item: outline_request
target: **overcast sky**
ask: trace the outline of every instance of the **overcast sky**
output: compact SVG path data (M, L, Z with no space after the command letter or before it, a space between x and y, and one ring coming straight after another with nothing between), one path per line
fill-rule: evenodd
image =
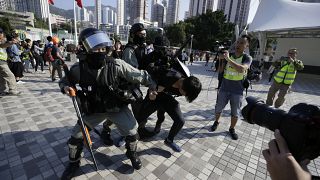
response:
M54 0L55 6L59 8L66 9L72 9L73 7L73 0ZM189 7L189 0L180 0L180 5L179 20L183 20L185 11L187 11ZM116 4L117 0L101 0L102 4L106 5L110 5L111 6L116 7ZM95 0L82 0L84 6L94 6L94 4ZM151 15L151 0L149 0L149 15ZM163 0L159 0L157 1L161 1Z

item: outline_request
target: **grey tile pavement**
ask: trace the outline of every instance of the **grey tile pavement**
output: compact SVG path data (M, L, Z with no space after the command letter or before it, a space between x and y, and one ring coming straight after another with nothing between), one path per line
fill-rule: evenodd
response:
M148 141L139 142L139 153L143 163L143 168L137 172L130 167L130 162L124 155L125 147L104 147L97 135L92 133L96 158L99 165L99 171L95 172L89 153L84 149L85 156L82 160L81 171L75 179L164 179L264 179L270 179L266 169L266 163L261 153L273 136L271 131L256 125L252 125L240 120L236 127L240 140L232 141L228 134L230 106L227 106L222 116L221 124L215 133L208 131L213 122L213 116L216 97L217 75L204 66L204 62L195 62L193 66L189 66L192 73L200 78L203 85L203 89L197 100L192 103L187 103L183 97L176 98L180 101L183 115L186 120L185 126L176 138L177 143L183 147L182 153L176 153L164 145L163 141L172 125L172 120L167 116L160 133ZM77 119L70 99L60 93L57 83L51 82L48 74L25 74L25 84L18 85L23 94L18 97L11 96L0 98L0 179L59 179L68 161L68 151L66 143L70 135L71 130ZM292 87L291 92L287 96L283 109L287 110L292 106L300 102L305 102L320 105L320 76L302 74L298 74L296 83ZM265 99L269 86L265 79L253 85L253 89L249 89L248 94ZM313 175L320 175L320 158L310 162L309 168ZM156 118L153 114L147 126L154 127ZM112 133L112 138L118 138L120 133L115 129Z

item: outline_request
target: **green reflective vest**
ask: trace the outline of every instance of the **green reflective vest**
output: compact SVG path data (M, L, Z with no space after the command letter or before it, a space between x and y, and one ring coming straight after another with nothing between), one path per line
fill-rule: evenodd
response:
M287 85L291 85L294 81L296 74L296 69L293 63L289 63L289 65L286 61L282 61L281 64L281 68L279 72L274 76L274 80L278 83L282 83Z
M22 58L23 61L28 60L30 60L30 54L29 53L31 52L24 52L25 50L25 48L21 48L21 51L24 53L21 54Z
M224 71L224 78L230 80L234 81L238 81L243 80L246 73L247 72L239 72L234 69L229 63L230 62L228 62ZM241 56L236 59L235 60L232 55L230 58L231 59L237 63L240 64L242 63L243 55Z
M5 48L0 48L0 60L3 61L7 61L7 53Z

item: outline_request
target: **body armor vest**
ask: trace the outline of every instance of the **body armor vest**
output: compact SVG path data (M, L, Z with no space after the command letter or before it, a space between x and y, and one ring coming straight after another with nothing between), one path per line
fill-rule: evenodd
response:
M113 58L106 60L107 62L103 69L97 70L89 69L87 62L84 61L80 61L80 82L79 84L82 90L80 92L78 91L81 107L82 112L86 114L98 113L111 112L118 112L122 106L124 106L134 101L135 97L131 92L129 85L128 87L126 81L117 77L115 64Z

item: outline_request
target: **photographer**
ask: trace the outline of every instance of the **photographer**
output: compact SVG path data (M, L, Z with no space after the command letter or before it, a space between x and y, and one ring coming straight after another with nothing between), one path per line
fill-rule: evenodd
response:
M269 143L269 149L264 150L263 153L267 163L267 167L272 179L286 180L297 179L310 179L310 173L307 172L305 168L309 160L313 160L320 156L320 108L316 105L301 103L292 106L288 112L277 108L272 107L264 103L261 99L253 97L246 97L247 105L242 110L242 114L245 121L251 124L256 124L275 132L275 140L271 140ZM301 162L302 169L299 165L298 162ZM319 177L313 177L313 179L319 179Z
M274 180L311 180L311 174L307 171L307 167L306 167L309 162L309 160L304 160L299 164L289 151L287 144L285 140L280 133L281 132L277 129L274 133L275 139L271 140L268 144L269 148L262 151L264 152L262 152L267 164L267 169L270 174L271 178Z
M249 47L250 37L246 35L242 35L236 42L236 49L235 53L230 56L228 51L224 51L223 57L221 56L220 60L224 59L228 63L219 63L224 66L218 69L224 69L223 77L221 86L218 92L218 95L215 107L215 120L211 128L211 131L215 131L219 125L219 121L221 113L230 100L231 112L231 124L229 130L229 132L233 140L237 140L238 136L235 131L235 126L239 117L240 109L242 102L244 88L243 81L246 75L247 71L251 64L252 60L251 56L244 54L244 50Z
M274 97L278 90L279 92L278 97L274 105L277 109L278 108L283 105L283 104L285 100L285 96L287 93L290 87L293 83L294 82L297 71L297 70L301 70L305 67L304 66L301 60L296 59L297 53L297 49L295 48L290 48L288 52L288 57L283 57L279 60L274 62L272 65L273 66L280 69L278 73L274 76L274 80L269 90L266 103L267 104L271 106L273 105Z

